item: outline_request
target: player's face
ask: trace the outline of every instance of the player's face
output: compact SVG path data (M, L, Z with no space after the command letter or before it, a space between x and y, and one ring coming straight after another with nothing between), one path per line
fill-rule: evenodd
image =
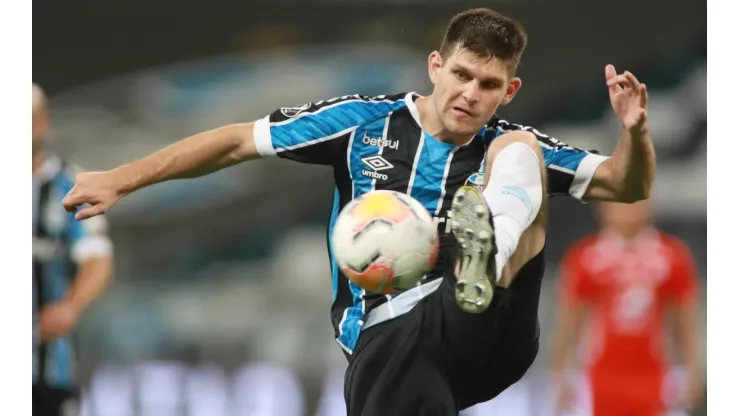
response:
M430 54L429 61L430 77L434 85L433 100L436 111L445 130L453 136L473 136L493 116L500 105L505 105L511 101L521 85L521 79L510 76L506 62L493 57L481 57L469 51L458 48L445 59L436 51Z
M603 202L598 203L598 212L599 218L603 226L618 232L626 237L631 237L637 234L650 224L651 220L651 205L649 200L645 200L630 204Z

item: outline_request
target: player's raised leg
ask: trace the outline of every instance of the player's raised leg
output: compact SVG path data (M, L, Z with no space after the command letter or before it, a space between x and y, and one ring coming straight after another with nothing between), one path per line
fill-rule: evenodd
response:
M456 273L456 299L459 306L468 313L479 313L485 311L491 303L495 285L507 286L517 271L543 248L545 238L545 218L543 210L546 199L546 169L540 146L535 136L530 132L518 131L499 136L489 147L486 163L486 178L483 191L467 186L460 188L454 196L452 208L452 230L459 242L459 255Z

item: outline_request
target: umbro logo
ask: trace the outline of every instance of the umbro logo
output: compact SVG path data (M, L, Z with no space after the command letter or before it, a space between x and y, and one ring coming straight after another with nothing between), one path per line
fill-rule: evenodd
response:
M371 170L364 169L361 171L361 175L375 179L386 180L388 179L388 175L378 172L393 168L394 166L389 162L379 155L375 155L362 158L361 162L370 168Z
M369 167L375 171L380 171L390 169L394 167L392 164L379 155L370 156L360 159L365 165Z

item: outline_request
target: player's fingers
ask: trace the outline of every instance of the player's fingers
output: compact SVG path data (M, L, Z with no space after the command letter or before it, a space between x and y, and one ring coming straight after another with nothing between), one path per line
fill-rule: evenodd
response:
M634 74L633 74L629 71L625 71L624 75L627 79L628 83L628 86L634 91L639 91L640 87L640 84Z
M605 76L606 80L608 80L617 75L614 65L610 64L607 64L605 68Z
M648 94L646 85L644 83L640 84L640 104L642 108L647 108L648 100Z
M74 188L63 198L62 203L64 207L67 212L75 212L77 207L85 202L82 197Z
M619 80L614 78L618 78L615 67L610 64L605 67L605 73L606 83L610 93L612 94L617 93L622 90L619 84Z
M100 203L92 206L85 208L76 213L75 220L79 221L103 214L104 210Z
M610 78L606 81L606 85L611 89L618 88L620 88L620 86L624 86L629 84L629 80L627 78L625 74L620 74L614 76Z
M76 212L76 207L80 204L66 202L62 204L67 212L72 213Z

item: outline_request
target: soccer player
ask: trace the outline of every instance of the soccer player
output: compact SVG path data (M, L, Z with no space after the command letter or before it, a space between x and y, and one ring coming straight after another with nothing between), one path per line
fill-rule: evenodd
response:
M500 120L495 114L499 106L511 102L523 82L514 75L526 44L526 32L517 21L488 9L473 9L453 16L440 48L429 55L428 72L435 89L429 97L410 93L372 97L353 95L277 110L256 122L231 125L189 137L142 159L109 171L80 174L63 204L70 211L85 203L91 204L75 213L80 220L104 213L126 194L162 181L203 175L247 160L275 156L301 162L333 166L336 190L329 232L339 212L350 200L373 190L391 190L409 194L426 207L439 224L441 245L437 264L420 285L394 297L367 293L342 276L332 258L333 300L331 314L337 341L348 357L345 396L349 415L448 415L494 397L523 376L537 354L539 333L537 313L543 270L547 196L563 194L582 199L638 200L647 196L652 182L654 157L646 125L646 89L628 72L619 75L611 65L605 71L614 109L625 128L611 159L569 147L534 130Z
M33 194L33 257L33 411L34 415L50 416L70 414L79 407L77 381L75 374L76 356L73 333L79 318L85 309L103 290L110 283L112 266L112 244L106 234L106 226L104 217L97 217L88 222L78 222L61 206L61 200L72 187L74 174L69 166L58 156L45 152L44 145L50 123L48 115L46 95L38 85L33 84L32 146Z
M553 369L559 390L559 406L566 410L573 398L573 387L564 373L568 368L580 342L587 335L585 365L593 406L593 415L660 415L667 411L666 392L677 388L666 383L670 363L666 348L668 342L677 341L688 378L680 405L688 407L698 404L702 391L696 318L697 274L694 259L688 248L677 239L653 228L651 224L651 208L649 200L631 204L598 203L598 217L602 226L601 232L584 238L569 249L563 260L562 275L563 282L557 323L554 329ZM666 314L671 311L676 311L674 325L667 339L664 334ZM589 332L580 331L586 322L591 323Z

